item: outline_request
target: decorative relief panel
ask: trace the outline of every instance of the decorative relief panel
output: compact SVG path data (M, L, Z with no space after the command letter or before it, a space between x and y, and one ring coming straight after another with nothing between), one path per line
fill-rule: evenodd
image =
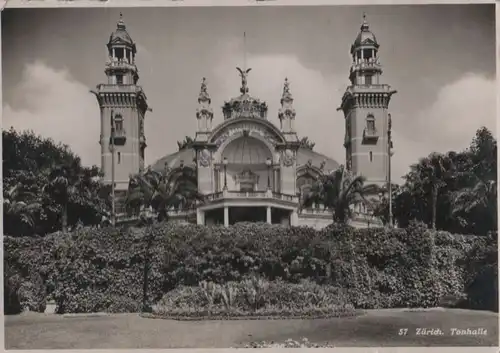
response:
M205 148L199 152L199 163L201 167L207 167L210 165L211 153Z
M295 160L295 154L292 150L288 149L286 149L286 150L282 152L282 157L283 165L287 167L288 167L292 166Z

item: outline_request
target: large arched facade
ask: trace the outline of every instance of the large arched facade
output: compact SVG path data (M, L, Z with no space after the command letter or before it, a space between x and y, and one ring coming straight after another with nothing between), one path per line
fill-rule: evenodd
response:
M167 168L172 172L181 165L196 170L199 192L205 195L205 202L192 211L192 219L183 214L178 217L179 220L196 219L197 224L212 225L218 224L228 225L240 222L263 222L293 226L306 225L318 228L326 226L332 222L331 211L320 208L300 209L300 198L321 176L338 168L337 162L330 158L301 145L294 129L295 112L292 105L293 100L286 80L282 100L282 107L278 113L281 124L279 128L267 120L267 104L248 95L248 90L242 82L241 95L226 102L223 108L224 121L212 128L212 109L210 105L211 100L206 90L206 85L203 81L199 99L200 106L197 110L198 128L193 145L161 159L153 165L155 169Z

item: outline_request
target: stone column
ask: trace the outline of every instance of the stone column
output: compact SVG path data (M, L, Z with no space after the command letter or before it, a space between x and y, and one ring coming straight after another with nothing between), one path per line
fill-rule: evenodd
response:
M200 225L204 225L205 223L204 216L205 216L203 211L202 211L198 209L197 210L196 212L197 216L197 224Z
M224 225L226 228L229 224L229 210L227 206L225 206L224 209Z
M296 210L295 210L291 212L290 217L290 225L293 226L298 226L298 214Z
M271 212L271 208L269 205L266 210L267 211L266 214L266 221L269 225L270 224L272 223Z

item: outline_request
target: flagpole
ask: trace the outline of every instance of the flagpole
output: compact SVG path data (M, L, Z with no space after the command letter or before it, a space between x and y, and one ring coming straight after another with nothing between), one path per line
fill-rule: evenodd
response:
M247 68L247 64L246 60L247 62L246 53L246 32L244 32L244 49L243 47L244 51L244 70L245 72Z
M391 114L388 114L388 149L388 187L389 209L389 213L388 218L390 227L394 226L393 225L392 204L392 189L391 170L392 148L392 121Z
M110 144L111 150L111 183L112 181L111 190L111 196L112 206L111 217L111 221L113 228L116 224L115 205L115 131L114 116L114 112L112 109L111 114L111 146Z

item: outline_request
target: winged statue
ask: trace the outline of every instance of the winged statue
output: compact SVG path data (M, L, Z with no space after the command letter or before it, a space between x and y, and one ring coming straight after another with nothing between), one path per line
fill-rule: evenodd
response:
M239 71L242 82L241 92L244 93L248 92L247 83L247 77L248 73L252 70L251 68L245 69L247 70L242 70L241 68L237 67L236 69Z

